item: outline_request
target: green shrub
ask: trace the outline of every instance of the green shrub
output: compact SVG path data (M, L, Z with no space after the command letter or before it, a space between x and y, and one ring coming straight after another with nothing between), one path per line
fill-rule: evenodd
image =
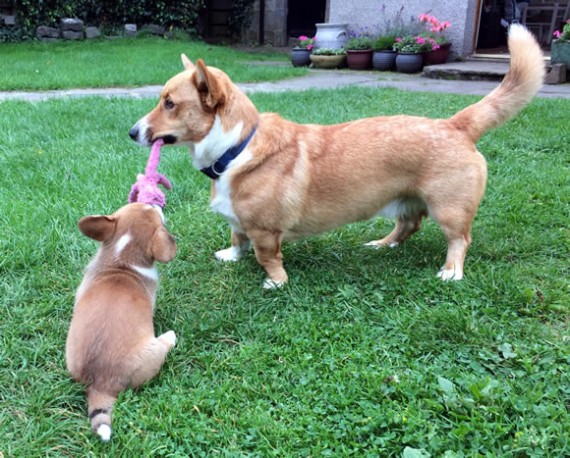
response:
M17 17L17 26L9 28L5 27L0 28L0 41L7 41L34 38L36 28L41 25L57 27L61 18L68 17L75 17L84 21L86 25L96 25L108 30L116 30L126 23L132 23L143 25L152 23L164 26L168 29L177 28L196 35L196 26L199 13L204 5L202 0L46 0L42 1L34 0L14 0L14 10Z
M379 36L375 41L373 45L373 49L381 51L386 50L392 50L396 39L396 35L382 35L384 36Z
M314 49L312 52L313 55L327 55L331 56L340 55L345 55L347 51L343 48L334 49L332 48L317 48L319 49Z
M345 46L347 50L366 50L372 48L372 39L367 36L357 36L350 38L347 42Z

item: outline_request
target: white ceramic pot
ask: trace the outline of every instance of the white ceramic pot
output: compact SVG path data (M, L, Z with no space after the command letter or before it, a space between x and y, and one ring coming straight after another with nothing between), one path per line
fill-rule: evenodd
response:
M316 23L315 47L316 49L323 48L339 49L343 47L348 39L347 34L348 23Z

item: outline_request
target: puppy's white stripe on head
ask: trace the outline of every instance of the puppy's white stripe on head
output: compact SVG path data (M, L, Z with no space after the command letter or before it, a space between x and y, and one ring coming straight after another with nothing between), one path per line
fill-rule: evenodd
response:
M148 268L147 268L136 266L131 266L133 269L146 278L154 281L158 281L158 272L155 266Z
M126 246L132 239L132 237L130 233L126 233L119 238L115 246L115 256L119 256Z

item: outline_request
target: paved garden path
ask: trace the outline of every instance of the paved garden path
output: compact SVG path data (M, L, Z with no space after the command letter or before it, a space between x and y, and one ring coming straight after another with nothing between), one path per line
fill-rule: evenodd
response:
M485 95L499 84L494 81L472 81L433 79L415 75L366 71L358 72L347 70L310 70L307 76L289 79L271 83L250 83L238 84L246 93L265 92L298 91L302 90L334 88L351 86L370 87L393 87L406 90L425 92L436 92L479 95ZM5 92L0 92L0 101L12 99L35 101L56 97L76 97L95 96L145 98L157 98L162 86L145 86L133 88L76 89L38 92L25 92L21 91ZM544 85L538 96L543 97L551 97L570 98L570 84Z

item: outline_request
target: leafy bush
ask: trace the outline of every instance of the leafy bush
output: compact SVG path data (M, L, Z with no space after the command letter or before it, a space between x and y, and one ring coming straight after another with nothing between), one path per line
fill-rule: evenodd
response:
M370 37L366 36L354 36L348 40L345 46L347 50L364 50L371 49L373 41Z
M372 47L376 50L392 50L396 39L396 35L385 35L383 36L379 36L375 41Z
M32 0L14 0L14 8L17 18L17 27L6 28L0 28L0 41L12 41L16 39L29 39L34 37L36 28L41 25L45 25L54 27L58 26L60 19L66 17L75 17L84 21L86 25L96 25L108 30L117 29L125 23L134 23L141 25L153 23L162 25L168 28L179 28L195 35L199 12L203 7L203 0L46 0L42 1ZM251 3L251 0L243 0L242 3Z
M313 55L321 55L330 56L343 55L347 54L344 48L332 49L334 48L317 48L319 49L314 49L312 52Z
M409 35L401 38L397 38L395 43L393 49L399 52L406 53L420 53L431 49L431 44L427 43L425 38L421 36L415 36Z

